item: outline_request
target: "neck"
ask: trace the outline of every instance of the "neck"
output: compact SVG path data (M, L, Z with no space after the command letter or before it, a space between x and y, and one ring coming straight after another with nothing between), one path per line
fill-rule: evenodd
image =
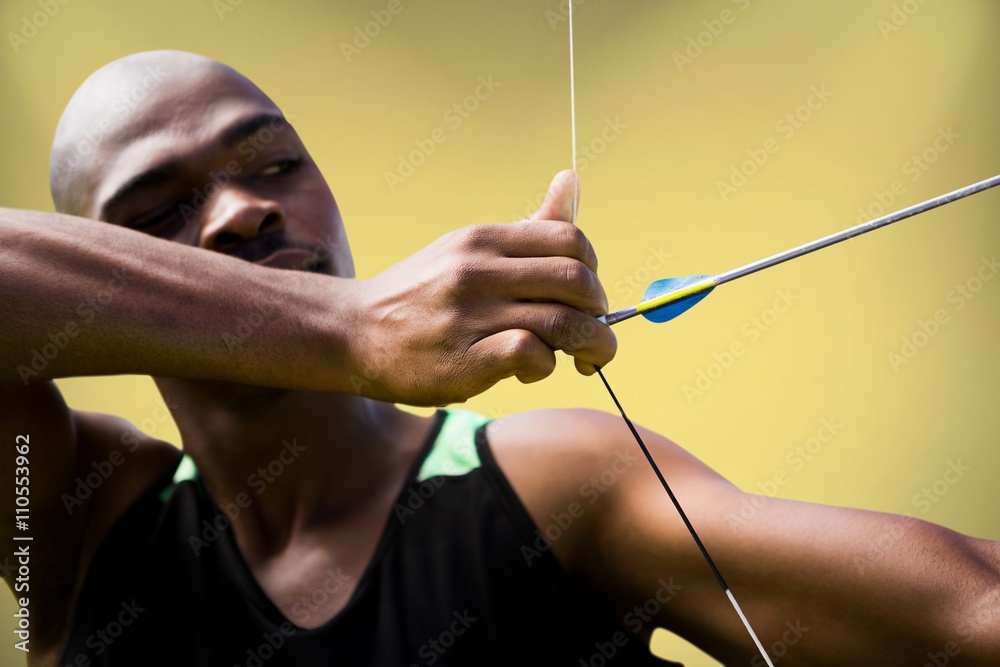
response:
M214 501L231 515L240 510L233 523L237 538L249 556L267 557L283 551L294 538L337 518L351 516L396 493L428 433L432 420L403 412L392 405L350 395L290 391L203 381L156 379L182 435L185 451L193 458Z

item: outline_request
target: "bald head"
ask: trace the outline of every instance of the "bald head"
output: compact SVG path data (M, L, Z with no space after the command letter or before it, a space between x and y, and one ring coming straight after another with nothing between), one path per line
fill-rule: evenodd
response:
M214 107L234 100L247 102L281 115L275 104L251 81L228 66L200 55L177 51L152 51L134 54L109 63L90 76L74 94L63 113L56 132L50 160L50 189L56 209L61 212L98 218L95 207L104 179L128 150L139 150L147 137L168 135L192 130L199 116Z

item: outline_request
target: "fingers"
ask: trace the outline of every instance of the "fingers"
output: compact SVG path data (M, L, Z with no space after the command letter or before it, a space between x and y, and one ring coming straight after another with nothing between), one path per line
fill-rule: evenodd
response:
M607 297L596 274L582 262L564 257L534 259L503 259L492 262L467 263L456 267L451 276L456 285L454 304L473 312L480 308L510 307L525 302L549 302L565 304L595 318L607 313Z
M460 242L465 250L498 253L513 258L540 257L568 257L582 262L596 273L598 265L597 257L590 242L579 228L564 222L543 220L537 221L525 220L506 224L483 224L470 226L458 231Z
M579 208L579 180L574 170L565 170L556 174L550 186L543 204L539 210L528 218L532 220L557 220L572 223L575 210Z
M496 368L498 375L493 382L514 375L523 383L538 381L550 375L555 367L554 350L561 350L574 357L576 368L584 375L593 374L595 366L604 366L613 359L617 348L617 341L609 327L588 316L568 307L555 304L524 304L516 319L523 323L523 328L510 329L496 333L477 342L470 349L470 353L489 367Z
M595 318L565 305L552 303L526 303L520 305L512 316L518 327L535 335L550 349L563 351L585 365L598 366L603 366L612 360L617 350L617 341L609 326L600 322Z
M522 382L534 382L549 376L555 368L555 349L573 356L578 371L587 375L611 361L618 345L610 328L595 318L607 312L607 298L597 276L597 256L588 239L572 222L579 199L579 181L574 170L558 172L539 211L523 221L501 225L472 225L450 237L469 259L456 266L450 274L456 286L457 304L476 312L484 337L467 348L469 358L494 372L487 379L491 384L514 375Z
M470 348L470 353L481 361L481 368L495 368L498 374L493 380L491 384L508 377L515 376L523 383L537 382L549 376L555 368L556 362L554 351L531 332L526 330L514 329L500 332L479 341Z

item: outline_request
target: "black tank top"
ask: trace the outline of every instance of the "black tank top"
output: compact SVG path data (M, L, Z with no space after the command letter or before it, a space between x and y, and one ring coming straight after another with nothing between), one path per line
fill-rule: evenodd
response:
M568 576L548 549L539 549L537 528L494 460L485 437L485 418L463 411L440 411L433 431L397 499L370 564L356 583L334 569L317 574L317 588L283 615L258 586L236 546L228 516L211 501L189 457L182 458L175 472L150 487L109 532L87 573L59 665L278 667L283 666L385 665L394 667L462 665L666 665L650 654L644 640L607 613L591 594ZM299 628L331 591L357 583L344 609L317 629Z

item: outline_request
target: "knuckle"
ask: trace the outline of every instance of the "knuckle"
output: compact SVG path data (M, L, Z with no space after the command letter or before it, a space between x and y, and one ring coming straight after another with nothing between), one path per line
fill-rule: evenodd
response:
M482 272L480 263L469 259L460 259L453 265L451 273L451 279L454 287L462 291L475 283L480 279Z
M521 359L529 356L537 349L536 337L530 332L523 330L520 330L509 333L507 340L507 356L517 359Z
M545 378L554 371L556 362L554 352L529 331L522 330L509 334L506 343L508 359L512 362L513 372L522 382L533 382Z
M559 224L554 233L556 242L568 249L568 252L574 256L583 256L585 253L585 249L589 246L589 242L580 228L570 223Z
M467 226L460 231L460 242L463 248L467 250L479 250L490 246L494 237L493 225L482 223Z
M568 310L559 310L552 318L550 326L554 338L562 349L571 350L578 349L586 339L585 322L576 316L574 311Z
M574 260L567 260L563 266L563 280L574 285L579 285L580 291L589 291L591 287L591 272L589 268L581 262Z

